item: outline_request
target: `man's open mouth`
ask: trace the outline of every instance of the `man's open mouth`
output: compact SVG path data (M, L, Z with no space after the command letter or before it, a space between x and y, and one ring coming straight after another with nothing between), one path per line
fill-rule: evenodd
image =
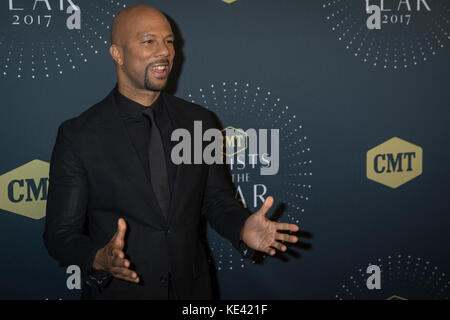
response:
M167 76L168 74L168 65L166 64L158 64L160 65L155 65L150 67L149 69L153 74L155 76L159 78L163 78Z

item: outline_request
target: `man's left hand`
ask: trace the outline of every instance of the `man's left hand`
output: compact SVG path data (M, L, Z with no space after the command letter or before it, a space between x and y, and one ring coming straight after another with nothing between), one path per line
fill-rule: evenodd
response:
M252 249L267 253L272 256L276 253L276 249L284 252L288 248L283 244L278 241L294 243L299 239L295 236L278 232L281 230L287 230L293 232L300 230L298 226L294 224L274 222L266 218L265 215L272 206L274 201L273 197L269 196L265 200L260 209L247 218L241 232L241 239Z

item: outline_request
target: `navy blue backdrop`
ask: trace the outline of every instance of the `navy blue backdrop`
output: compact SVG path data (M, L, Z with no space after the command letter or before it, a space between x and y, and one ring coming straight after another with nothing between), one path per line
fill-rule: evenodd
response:
M177 96L204 106L216 112L225 127L279 130L279 171L273 175L261 175L258 167L232 167L234 177L247 175L245 181L234 181L247 205L252 211L261 206L259 194L275 196L275 205L269 216L280 206L284 208L279 220L296 223L302 228L300 242L286 253L253 261L243 261L231 245L209 228L208 235L216 264L222 299L377 299L402 298L448 299L450 281L450 216L450 151L448 147L450 111L450 2L443 0L411 1L387 0L301 0L242 0L232 1L210 0L100 1L72 0L80 12L72 11L70 1L2 0L0 6L0 151L0 299L79 299L80 290L67 288L67 270L49 257L42 241L49 162L59 123L77 115L104 97L116 83L115 68L109 53L109 24L122 7L143 3L154 6L170 16L176 30L178 66L168 90ZM379 287L372 288L378 273L366 269L373 264L380 270Z

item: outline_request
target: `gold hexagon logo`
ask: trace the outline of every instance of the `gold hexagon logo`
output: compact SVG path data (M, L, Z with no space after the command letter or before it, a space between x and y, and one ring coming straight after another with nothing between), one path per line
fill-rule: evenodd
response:
M389 300L408 300L408 299L395 295L392 296L386 299Z
M235 128L231 126L227 126L227 127L221 130L223 135L222 137L223 141L223 145L225 152L223 152L224 155L229 157L241 152L248 148L248 136L246 132L240 129Z
M397 137L393 137L387 141L371 149L367 153L366 167L367 169L367 178L392 188L396 188L400 186L422 174L422 166L423 152L421 147L401 139Z
M224 2L228 4L232 3L238 0L222 0L222 2Z
M0 190L5 190L0 193L0 209L8 211L34 219L42 219L45 215L49 176L49 163L36 159L23 165L0 176Z

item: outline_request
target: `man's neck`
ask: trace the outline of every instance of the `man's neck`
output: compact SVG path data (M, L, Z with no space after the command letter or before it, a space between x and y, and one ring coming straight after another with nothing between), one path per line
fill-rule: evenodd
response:
M145 90L139 90L135 88L122 84L118 83L118 89L120 93L129 99L134 101L144 106L151 106L158 98L161 92L157 91Z

